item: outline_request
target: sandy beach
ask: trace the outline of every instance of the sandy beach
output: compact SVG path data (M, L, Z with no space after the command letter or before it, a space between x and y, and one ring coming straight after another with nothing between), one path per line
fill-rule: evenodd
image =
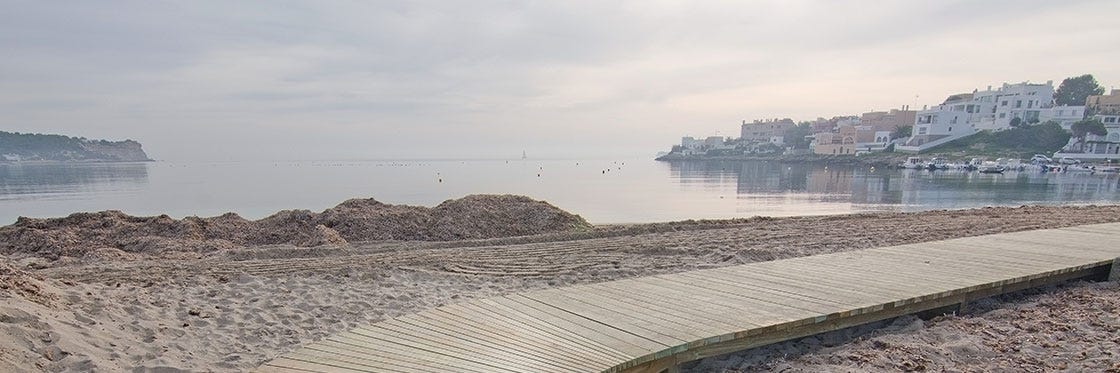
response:
M536 218L529 230L469 229L451 240L438 230L428 236L370 240L347 239L344 230L325 226L322 214L287 214L315 234L292 234L288 243L257 244L241 236L232 240L204 234L180 236L131 240L107 231L71 230L66 237L113 237L92 248L66 240L67 255L52 251L52 244L31 248L6 247L0 267L0 371L244 371L304 344L356 326L464 300L539 289L875 247L995 233L1120 221L1120 206L1028 207L782 218L759 218L632 225L585 226L568 216L537 205ZM980 302L963 314L924 321L909 317L705 360L685 368L695 371L847 371L914 370L979 371L1015 368L1030 371L1120 369L1120 319L1116 318L1120 289L1115 283L1077 283L1054 288L1029 291ZM500 208L481 215L466 209L440 211L440 221L453 222L465 215L474 225L509 224ZM28 232L9 229L7 237L30 237ZM145 220L125 220L133 233ZM40 221L42 230L62 223Z

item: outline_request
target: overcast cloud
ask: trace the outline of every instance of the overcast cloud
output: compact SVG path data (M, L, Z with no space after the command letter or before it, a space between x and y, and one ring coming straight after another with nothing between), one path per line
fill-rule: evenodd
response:
M772 117L805 119L941 102L947 95L1006 82L1059 80L1092 72L1103 85L1120 87L1119 2L1113 1L713 1L642 1L608 2L421 1L411 2L347 1L110 1L0 1L0 130L140 140L153 158L174 160L485 157L516 157L524 150L539 157L573 157L651 155L688 135L736 134L739 120Z

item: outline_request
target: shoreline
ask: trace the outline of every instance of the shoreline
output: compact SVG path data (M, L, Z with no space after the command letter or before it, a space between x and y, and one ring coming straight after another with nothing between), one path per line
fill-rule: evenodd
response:
M802 155L743 155L709 156L705 155L687 156L676 154L671 154L655 158L655 161L668 162L717 161L761 161L785 163L793 163L816 164L885 167L895 168L907 158L916 155L904 153L873 153L868 155L854 156L841 156L806 154Z
M138 367L189 370L247 370L299 346L360 325L461 301L526 291L876 247L1023 230L1120 221L1120 205L1097 206L1031 206L903 213L871 213L799 217L688 221L648 224L595 226L586 231L462 241L354 241L347 244L304 247L281 244L226 249L208 252L170 251L148 253L98 249L85 256L52 260L32 255L5 255L0 263L12 266L0 294L0 338L0 370L131 370Z
M150 159L144 160L113 160L99 159L97 160L30 160L14 161L0 160L0 165L54 165L77 164L92 164L115 163L142 163L157 162L157 160Z

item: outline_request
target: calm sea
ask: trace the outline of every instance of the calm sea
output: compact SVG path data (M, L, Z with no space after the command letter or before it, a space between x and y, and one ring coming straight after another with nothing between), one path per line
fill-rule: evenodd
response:
M348 198L375 198L386 203L434 206L444 200L479 193L514 193L545 200L597 223L623 223L680 220L684 219L833 214L869 211L909 211L964 208L995 205L1117 203L1120 199L1120 179L1115 175L1021 173L985 174L950 171L911 171L764 162L663 162L632 160L450 160L246 162L191 163L181 162L98 164L0 165L0 224L10 224L19 216L46 217L64 216L73 212L114 209L137 215L210 216L232 211L248 218L260 218L282 209L324 210Z

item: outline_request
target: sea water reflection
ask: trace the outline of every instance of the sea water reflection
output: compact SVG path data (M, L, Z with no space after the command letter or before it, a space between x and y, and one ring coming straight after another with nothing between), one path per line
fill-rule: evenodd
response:
M918 171L761 162L658 162L646 159L612 160L529 160L405 160L233 162L181 162L0 165L0 224L11 224L18 216L53 217L81 211L120 210L134 215L215 216L231 210L248 218L260 218L284 209L324 210L350 198L375 198L386 203L434 206L445 200L471 194L520 194L544 200L596 223L633 223L691 219L832 214L871 211L910 211L965 208L994 205L1110 203L1120 201L1118 175L1050 174L1015 172L994 175L953 171Z
M984 174L976 172L949 170L934 171L920 170L879 169L855 166L831 166L801 163L694 161L670 163L671 174L683 185L721 185L734 181L737 198L749 202L768 201L779 197L826 204L847 203L853 211L885 210L906 211L965 208L998 205L1093 203L1099 202L1106 203L1120 201L1120 179L1114 174L1018 172L1012 171L1001 174Z
M47 163L43 164L25 163L0 164L0 200L19 199L53 199L86 198L89 194L106 193L127 193L143 189L147 183L148 173L148 163Z

